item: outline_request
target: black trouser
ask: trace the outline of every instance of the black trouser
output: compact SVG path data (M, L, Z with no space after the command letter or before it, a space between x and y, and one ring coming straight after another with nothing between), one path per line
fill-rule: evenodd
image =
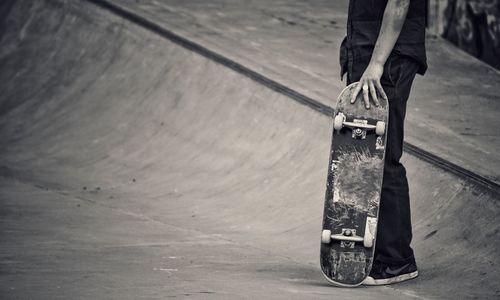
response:
M414 254L410 245L412 237L409 191L405 168L400 162L403 149L404 123L407 102L413 81L419 66L417 62L410 58L392 54L386 63L381 83L389 99L389 118L384 172L379 214L375 256L375 260L392 265L396 265L414 261ZM348 83L359 81L367 65L360 60L359 62L353 61L348 70Z

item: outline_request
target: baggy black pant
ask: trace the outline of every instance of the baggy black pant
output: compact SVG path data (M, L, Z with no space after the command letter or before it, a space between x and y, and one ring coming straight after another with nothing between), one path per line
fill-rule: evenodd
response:
M408 100L412 84L419 66L417 62L411 58L395 54L391 54L385 65L381 83L389 99L389 118L384 172L379 214L375 256L375 261L379 261L389 265L396 265L414 262L414 255L411 247L412 233L409 191L405 168L400 161L403 150L404 124L407 100ZM347 71L348 83L359 81L368 63L353 61Z

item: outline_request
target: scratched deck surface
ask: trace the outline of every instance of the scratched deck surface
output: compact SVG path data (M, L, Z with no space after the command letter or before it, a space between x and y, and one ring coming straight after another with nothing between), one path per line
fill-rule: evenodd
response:
M330 229L333 234L341 234L343 228L355 229L358 236L364 236L367 217L378 217L378 211L383 171L385 136L377 138L374 132L367 134L366 139L353 139L351 128L344 128L339 132L334 130L333 134L327 180L327 186L323 219L323 229ZM359 285L366 277L371 267L374 248L365 248L362 243L356 243L354 248L342 247L340 242L334 241L328 244L321 243L320 263L323 272L330 280L343 285ZM335 113L342 112L346 115L346 122L355 119L368 120L368 124L374 124L378 121L387 121L387 103L383 102L380 108L372 106L369 111L365 109L360 95L353 106L349 102L355 83L344 89L338 100Z

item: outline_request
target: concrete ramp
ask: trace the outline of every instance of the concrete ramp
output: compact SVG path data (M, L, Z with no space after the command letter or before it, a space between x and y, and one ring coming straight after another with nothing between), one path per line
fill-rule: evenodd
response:
M2 299L122 299L188 297L203 299L329 299L333 296L352 299L392 299L499 298L499 205L497 192L479 186L410 155L404 157L411 186L414 232L414 247L421 272L419 279L392 287L340 289L329 286L322 277L318 263L322 208L332 122L329 117L216 62L88 2L47 1L1 2L0 90L0 295Z

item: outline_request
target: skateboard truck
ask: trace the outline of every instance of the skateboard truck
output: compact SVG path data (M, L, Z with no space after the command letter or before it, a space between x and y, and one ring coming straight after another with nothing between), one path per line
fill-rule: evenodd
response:
M373 247L374 235L374 227L376 223L376 218L368 217L366 222L365 233L364 237L356 235L356 229L342 228L342 232L339 234L332 234L331 230L325 229L322 232L321 239L322 243L328 244L333 241L341 241L341 247L348 247L353 248L355 243L363 243L364 247L369 248Z
M341 112L335 116L334 121L334 130L340 131L343 127L352 128L352 138L359 139L365 139L368 131L375 131L376 135L381 136L385 134L385 122L381 121L377 121L376 125L368 124L368 120L361 120L355 119L351 122L346 121L346 116Z

